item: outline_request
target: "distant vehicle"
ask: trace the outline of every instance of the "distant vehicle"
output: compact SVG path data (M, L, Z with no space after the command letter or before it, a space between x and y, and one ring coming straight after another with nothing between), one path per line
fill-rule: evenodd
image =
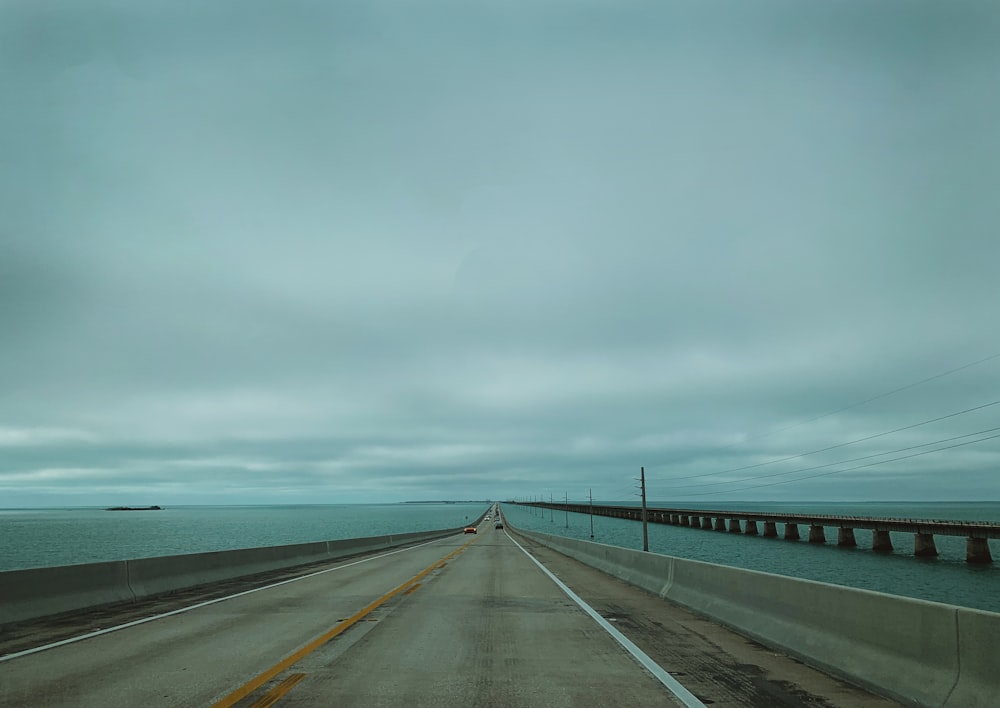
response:
M501 521L497 521L495 525L495 529L503 529L504 527L502 522Z
M477 534L477 528L473 526L468 526L470 527L465 527L464 532L466 534Z

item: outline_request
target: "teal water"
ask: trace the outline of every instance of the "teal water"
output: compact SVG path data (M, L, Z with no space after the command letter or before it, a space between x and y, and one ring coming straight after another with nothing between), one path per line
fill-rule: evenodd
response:
M113 512L91 508L0 510L0 570L62 565L360 537L462 526L488 509L487 503L465 504L421 504L183 507L169 507L161 511ZM936 536L939 558L915 559L912 534L892 534L895 551L887 555L870 552L870 533L857 530L858 549L843 549L832 543L821 545L655 524L649 524L650 550L658 553L987 610L1000 613L1000 541L990 541L995 563L989 566L971 566L965 563L965 538ZM776 511L959 520L1000 521L1000 503L939 503L821 504L793 503L713 505L716 509ZM512 526L590 540L590 515L535 510L511 504L502 505ZM641 523L594 516L594 541L629 548L642 548Z
M110 511L94 508L0 510L0 571L213 551L300 543L459 527L483 513L490 505L483 503L463 504L301 505L289 506L189 506L169 507L159 511Z
M798 542L658 524L648 524L649 551L662 554L974 608L1000 613L1000 540L989 541L995 562L987 567L965 563L965 537L935 536L939 557L930 559L913 557L913 534L892 532L894 552L886 554L871 552L871 533L856 529L857 549L839 548L834 540L823 545ZM970 503L793 503L713 504L712 510L761 511L834 514L881 517L979 521L1000 521L1000 502ZM502 509L511 526L590 541L590 516L504 504ZM642 528L640 522L593 516L594 542L634 549L642 549ZM706 506L657 503L658 507L702 509ZM604 502L632 506L635 502Z

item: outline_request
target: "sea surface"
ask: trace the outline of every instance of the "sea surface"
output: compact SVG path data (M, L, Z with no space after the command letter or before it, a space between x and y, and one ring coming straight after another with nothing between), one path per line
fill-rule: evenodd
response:
M890 533L895 550L890 553L871 552L871 531L856 528L857 549L837 547L836 534L827 529L827 544L811 544L806 540L794 541L660 524L648 524L649 550L656 553L974 608L1000 613L1000 540L989 540L994 563L989 565L972 565L965 562L966 538L935 535L938 558L920 558L913 556L913 533ZM780 503L713 504L710 510L831 514L895 518L1000 522L1000 502L941 503L824 503L784 502ZM503 510L510 526L590 541L591 515L546 510L504 503ZM593 515L594 542L642 550L642 522ZM662 508L706 509L706 506L657 503ZM638 506L635 502L600 502L613 505Z
M259 506L178 506L156 511L109 511L99 508L17 509L0 510L0 571L360 537L459 527L481 515L490 505L481 503ZM925 560L913 556L913 534L892 532L894 551L885 555L871 552L871 532L856 530L858 549L838 548L834 540L822 545L649 523L649 545L652 552L986 610L1000 613L1000 540L989 541L995 562L984 567L966 564L964 537L935 536L939 557ZM972 503L790 503L714 504L713 509L838 514L881 517L989 521L1000 522L1000 502ZM502 507L509 523L515 527L590 540L590 515L554 512L504 503ZM640 522L593 516L594 541L629 548L643 547ZM679 504L657 504L681 509Z
M0 509L0 571L65 565L332 540L461 527L468 521L478 518L490 505L486 502L476 503L433 503L360 505L216 506L179 506L149 511L109 511L102 508L19 509Z

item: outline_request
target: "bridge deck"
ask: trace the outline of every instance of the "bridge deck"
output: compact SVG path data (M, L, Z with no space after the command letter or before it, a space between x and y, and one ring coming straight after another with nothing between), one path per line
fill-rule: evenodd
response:
M224 698L274 667L278 669L238 700L244 706L269 695L299 706L324 704L441 706L671 704L670 696L552 583L504 533L484 524L481 535L453 538L358 564L339 563L338 570L0 663L0 705L207 705ZM539 559L698 697L717 706L896 705L768 650L699 617L544 548L530 548ZM148 603L26 624L0 635L0 655L157 612L176 610L199 599L190 591ZM281 660L298 655L315 638L377 603L377 607L346 631L285 666ZM431 571L381 605L377 600L430 567Z
M844 515L804 514L794 514L750 511L681 509L658 507L647 507L647 514L651 515L674 514L674 515L775 522L834 527L868 529L994 539L1000 538L1000 523L992 522L924 519L909 519ZM548 503L540 502L526 503L522 505L553 509L561 511L565 509L578 513L592 513L607 516L617 516L623 513L636 518L642 510L634 506L597 505Z

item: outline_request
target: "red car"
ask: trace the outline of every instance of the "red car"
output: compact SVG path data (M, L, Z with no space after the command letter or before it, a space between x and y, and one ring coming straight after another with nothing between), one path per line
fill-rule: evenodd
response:
M468 526L470 527L465 527L464 532L466 534L477 534L477 528L473 526Z

